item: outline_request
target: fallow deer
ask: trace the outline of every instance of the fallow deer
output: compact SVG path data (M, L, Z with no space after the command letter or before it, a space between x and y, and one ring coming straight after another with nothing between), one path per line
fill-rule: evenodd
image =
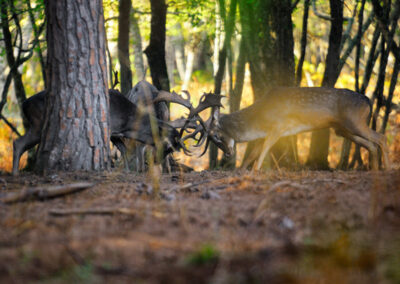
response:
M366 96L350 90L320 87L306 88L291 87L273 88L263 97L250 106L234 113L218 116L214 110L209 123L201 122L203 135L198 144L200 145L207 139L206 149L210 140L214 142L227 156L232 155L235 143L246 142L260 138L264 138L261 154L258 153L258 160L254 165L254 169L259 170L266 155L279 138L304 132L332 127L338 135L345 137L368 150L371 157L371 168L375 170L379 168L378 147L381 151L384 169L389 169L388 151L385 137L368 127L367 120L371 112L371 103ZM249 162L256 159L257 153L251 153ZM221 101L221 96L208 94L209 97L213 96ZM244 163L241 167L247 167L248 163ZM198 115L194 111L191 116Z
M185 153L190 154L181 140L181 136L177 130L166 122L159 120L147 113L142 113L138 106L133 103L116 90L109 90L110 108L110 117L111 141L120 151L124 159L125 167L127 167L126 148L124 143L121 138L126 138L133 139L147 145L155 146L155 140L154 133L158 134L164 149L164 157L173 151L182 149ZM19 164L20 158L23 153L36 145L40 142L45 104L45 90L27 99L22 105L24 114L28 122L27 129L25 135L15 140L13 144L13 167L12 171L13 175L18 174ZM189 107L189 102L177 94L171 94L167 92L161 92L160 97L156 98L157 102L162 101L179 103ZM152 121L156 123L157 130L152 129Z

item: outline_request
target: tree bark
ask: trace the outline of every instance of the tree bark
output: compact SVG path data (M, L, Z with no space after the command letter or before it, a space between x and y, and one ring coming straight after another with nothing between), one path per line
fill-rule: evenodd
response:
M119 5L118 28L118 44L117 42L118 50L118 57L120 64L120 75L121 93L125 95L132 89L132 76L131 65L129 55L129 43L130 13L132 5L131 0L119 0Z
M62 1L46 1L47 33L48 57L48 79L49 87L46 96L46 110L40 145L38 151L37 168L39 172L45 173L51 170L108 170L110 166L110 150L109 103L108 96L106 55L104 22L102 0L80 2L79 0L66 0Z
M329 42L328 53L326 59L326 65L322 85L326 87L334 87L340 72L339 67L338 69L340 58L340 50L343 28L343 2L340 0L330 0L331 18L331 29L329 37ZM309 156L307 162L307 166L314 169L320 169L324 170L329 169L328 157L329 147L329 129L322 129L324 130L313 131Z
M148 47L144 51L147 56L150 68L153 84L157 89L162 90L169 91L170 88L169 83L166 63L165 58L165 49L166 27L166 18L167 6L164 0L150 0L151 6L151 24L150 43Z

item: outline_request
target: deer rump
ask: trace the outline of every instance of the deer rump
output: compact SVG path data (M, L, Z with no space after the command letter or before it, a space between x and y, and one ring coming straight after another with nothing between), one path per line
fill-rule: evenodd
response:
M110 140L118 149L122 155L126 167L126 148L124 143L121 138L127 138L134 139L144 144L155 146L150 123L151 117L147 114L139 114L137 106L122 95L118 90L109 90L110 108L110 124L111 134ZM26 131L25 135L14 141L13 164L13 174L17 174L18 170L20 157L23 153L36 145L40 142L41 132L44 120L45 106L45 98L46 92L43 91L25 100L22 106L24 115L29 125L25 125ZM179 132L165 122L153 118L157 120L159 134L166 134L168 142L164 146L164 156L173 151L181 149L178 142Z

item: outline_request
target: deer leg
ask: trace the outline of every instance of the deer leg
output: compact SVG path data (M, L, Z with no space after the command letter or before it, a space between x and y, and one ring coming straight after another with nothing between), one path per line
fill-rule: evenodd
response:
M382 154L382 158L383 166L385 169L389 169L390 167L390 161L388 155L389 150L388 149L386 141L386 137L382 134L376 132L371 129L368 128L369 132L370 140L371 140L378 145L380 149Z
M124 143L121 139L122 138L116 137L111 137L111 141L117 148L120 152L122 156L124 164L124 167L127 172L129 172L129 167L127 158L126 153L126 147Z
M253 166L254 171L255 170L260 170L261 167L266 155L270 149L277 141L280 137L281 136L275 135L270 135L265 138L260 156L254 168Z
M375 144L369 140L363 137L351 134L349 134L345 136L354 142L366 148L369 152L371 156L371 160L372 166L371 164L371 169L375 170L379 170L378 153L377 148Z
M243 161L240 167L240 168L247 169L252 162L256 160L258 155L261 150L260 146L259 145L255 145L255 146L249 154Z
M13 164L12 173L13 175L17 175L19 170L19 164L21 156L24 152L30 149L40 142L40 134L35 133L29 130L28 130L26 134L23 136L17 139L13 142Z
M379 157L377 153L377 145L380 149L382 154L383 167L387 170L390 166L388 155L388 150L385 136L371 129L366 125L356 125L349 123L346 127L346 132L351 136L357 136L369 142L374 144L372 148L376 151L376 154L370 151L371 146L365 146L369 151L372 156L372 164L376 163L378 166L372 165L373 170L379 168ZM376 155L376 158L373 156ZM348 139L352 139L351 137ZM365 142L364 140L364 144L366 144Z

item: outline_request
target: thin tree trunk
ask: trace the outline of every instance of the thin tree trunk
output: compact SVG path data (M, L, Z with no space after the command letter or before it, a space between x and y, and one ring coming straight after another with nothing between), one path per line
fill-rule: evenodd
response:
M343 2L338 0L330 0L331 18L331 29L329 37L329 43L328 52L326 60L326 66L322 83L322 86L329 87L334 87L340 72L339 67L338 69L340 58L340 50L343 28ZM313 131L309 156L307 162L308 167L316 169L329 169L328 157L329 147L329 129L322 129L324 130Z
M133 12L131 18L132 30L131 30L133 42L134 60L135 71L136 81L139 81L145 79L145 69L143 59L143 51L141 35L140 30L138 23L138 21Z
M240 43L239 53L236 64L236 78L233 90L230 92L229 99L229 112L231 113L240 110L240 105L242 94L244 84L245 70L246 58L245 54L246 54L244 38L242 36ZM221 166L228 169L232 169L235 168L236 162L236 144L235 146L234 153L231 157L227 159L223 159L221 162Z
M104 22L102 0L83 2L76 0L46 1L48 58L48 79L49 87L46 97L46 110L40 145L38 150L37 167L38 172L46 172L50 170L108 170L110 166L110 148L109 105L108 96L106 55Z
M179 76L182 81L184 80L185 72L185 59L184 44L184 40L182 28L180 23L175 24L175 29L178 30L178 35L174 36L173 39L173 45L174 47L176 64Z
M125 95L132 89L132 76L131 65L129 55L129 43L130 13L132 5L131 0L119 0L119 5L118 28L118 59L120 63L120 75L121 93Z
M356 92L360 92L359 79L359 68L361 49L362 28L363 24L363 19L365 4L366 0L362 0L358 18L358 30L356 40L357 38L356 51L355 76L355 88ZM352 142L348 139L344 138L342 145L341 155L340 160L338 166L338 168L344 170L348 168L349 164L349 159Z
M373 37L371 44L370 50L364 72L363 81L362 85L361 86L360 93L364 94L368 86L373 70L377 57L380 53L379 49L376 53L376 49L380 35L380 31L378 27L376 27L374 32ZM348 168L353 169L357 163L361 169L364 165L361 157L360 146L356 144L355 149L355 150L349 165Z
M19 34L19 53L16 59L14 53L14 47L12 37L8 20L9 9L7 1L2 1L0 2L2 29L4 42L7 62L10 69L12 79L13 79L14 90L20 109L21 116L24 122L24 127L26 124L25 119L22 110L22 103L25 101L26 97L25 91L22 80L22 76L18 69L22 62L20 58L22 46L22 34ZM16 25L19 26L18 20L17 16L13 18L16 22ZM20 28L18 32L21 32Z
M175 84L174 76L175 66L175 53L174 48L171 41L171 37L167 37L166 40L166 61L168 76L171 88L174 88Z
M165 49L166 27L166 18L167 6L164 0L150 0L151 6L151 24L150 43L146 49L145 48L145 53L147 56L150 68L153 84L157 89L162 90L169 91L170 88L169 83L166 63L165 58Z
M392 74L389 90L388 96L386 100L385 108L385 112L380 131L383 135L384 134L386 129L389 118L389 115L391 111L392 107L392 103L393 97L397 82L397 80L400 68L400 60L396 59L395 62Z
M37 42L36 45L37 46L36 51L37 55L38 55L42 73L45 88L46 90L47 84L45 70L45 64L43 55L41 47L39 38L40 36L40 31L36 24L35 18L32 9L31 5L30 0L26 0L26 5L27 3L28 9L29 19L31 24L34 36L34 40Z
M195 57L195 50L191 47L189 47L189 49L187 53L186 66L183 79L182 90L188 90L189 85L193 70L194 63Z
M224 1L220 0L219 4L221 11L221 17L223 20L225 28L225 36L223 46L219 53L219 58L218 69L214 79L214 94L221 94L222 84L226 63L227 57L227 53L230 48L231 42L231 38L233 33L233 29L235 21L236 12L237 0L231 0L230 5L228 18L226 18L225 13ZM213 144L210 145L209 160L209 168L213 169L217 167L218 148Z
M309 12L310 0L305 0L304 3L303 25L302 29L301 46L301 53L297 67L296 76L296 86L300 86L302 78L302 70L305 57L307 42L307 36L308 16Z

